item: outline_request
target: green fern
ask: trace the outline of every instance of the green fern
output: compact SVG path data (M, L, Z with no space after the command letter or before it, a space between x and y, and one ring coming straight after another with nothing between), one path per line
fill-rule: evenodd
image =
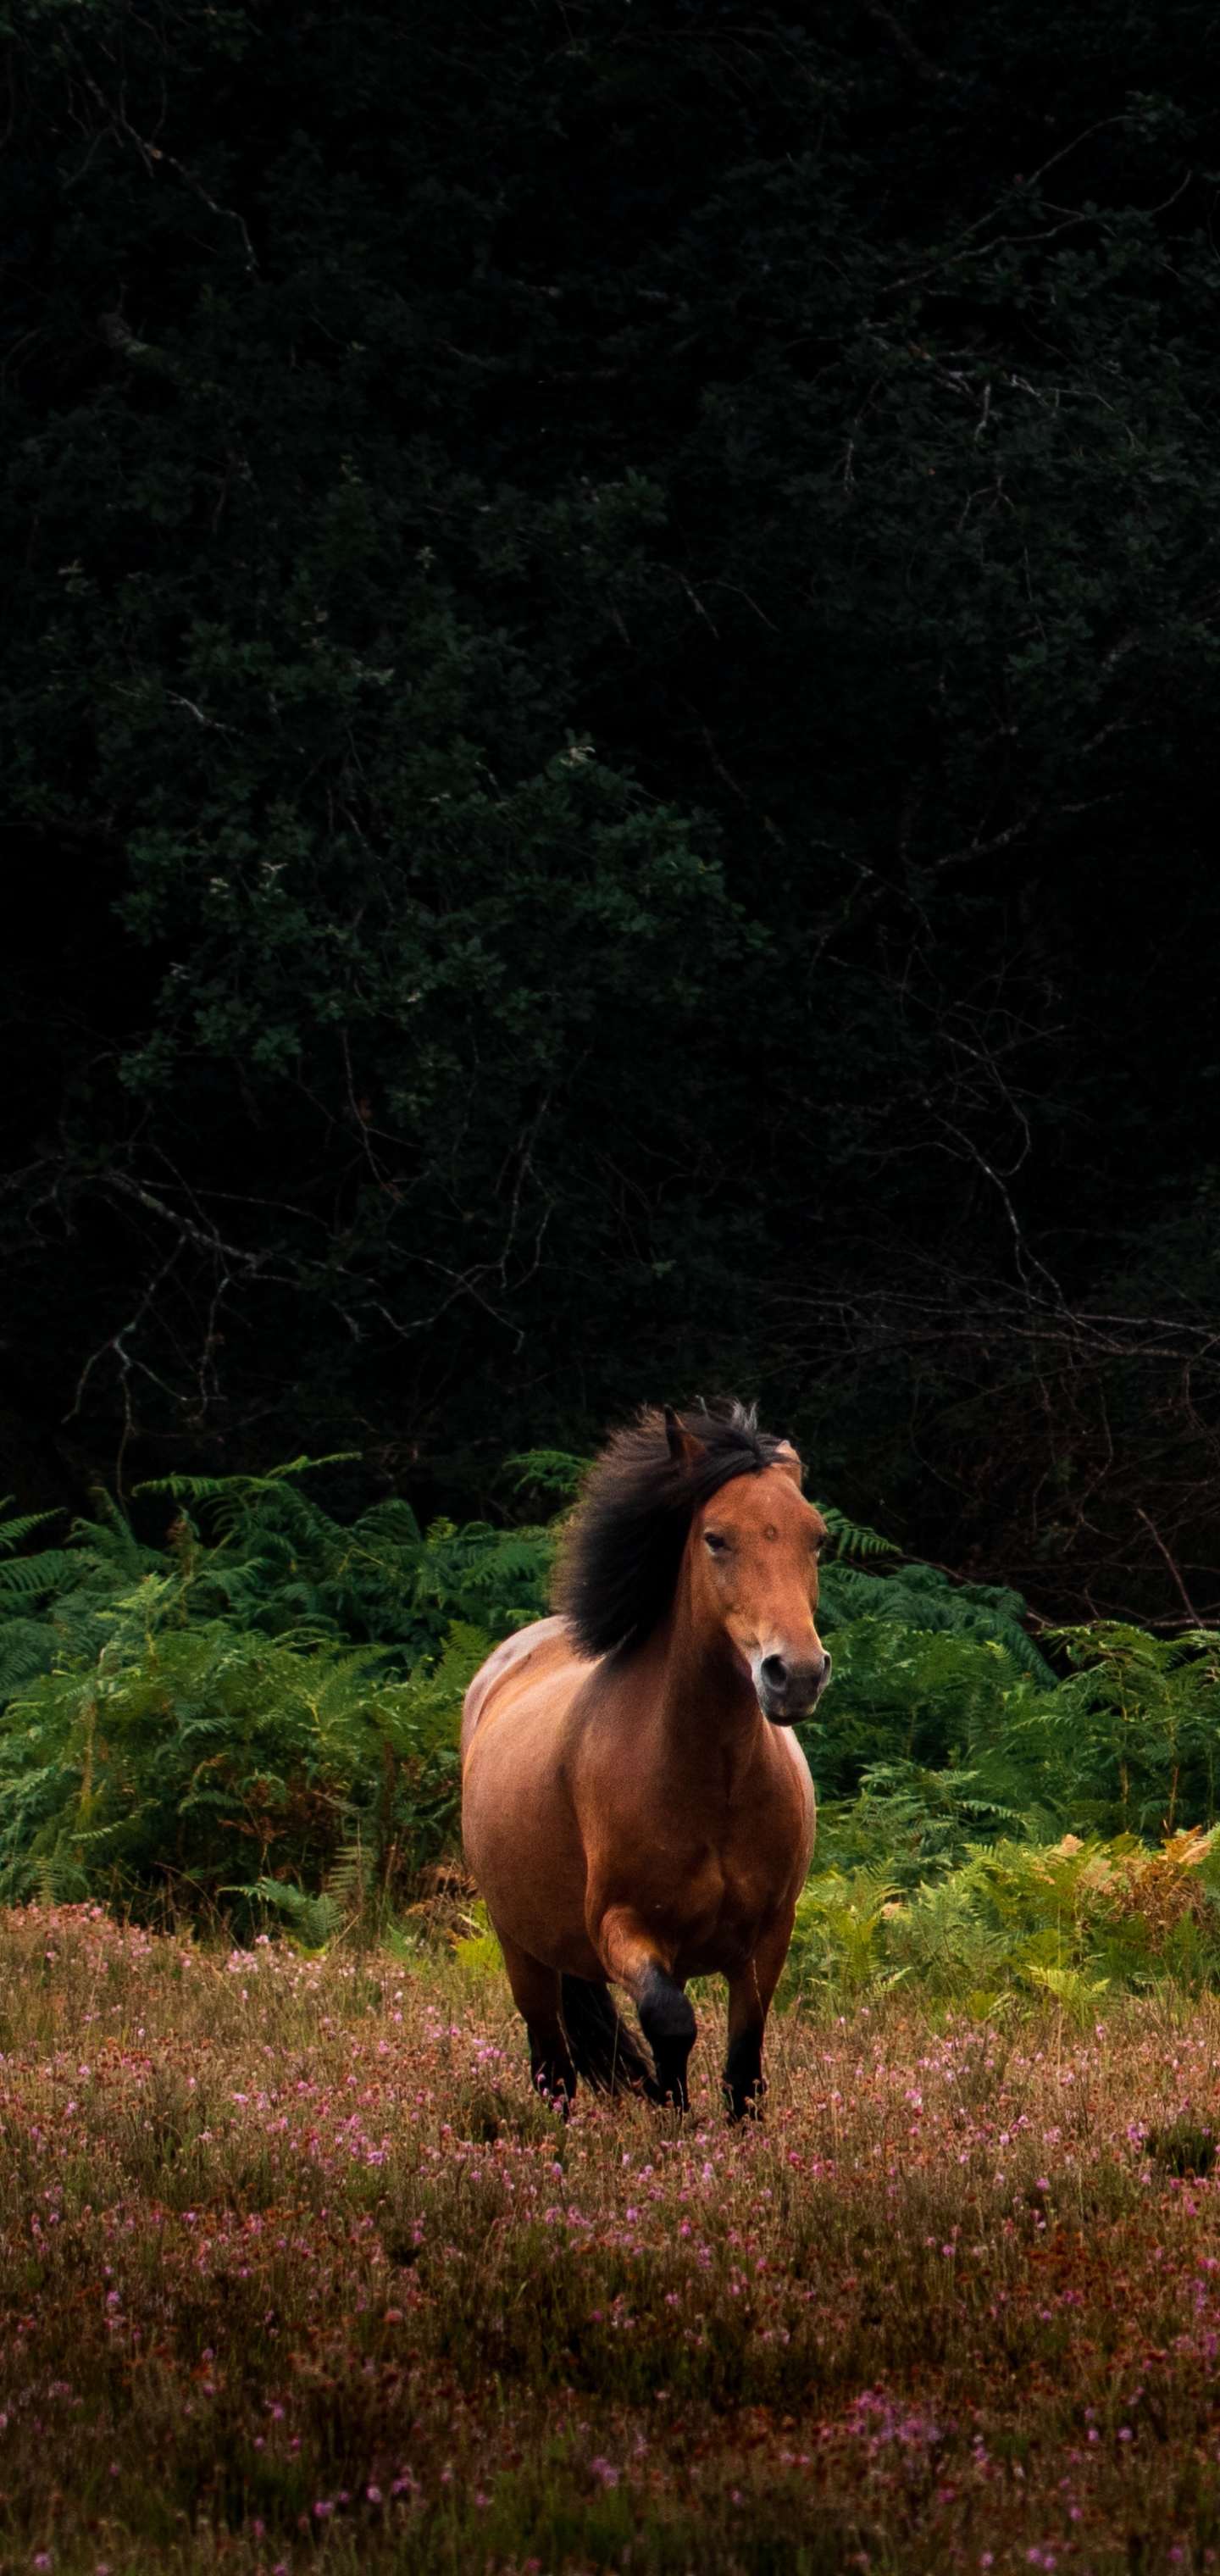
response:
M853 1523L833 1505L818 1503L817 1508L830 1534L835 1558L876 1557L902 1554L897 1544L866 1525Z
M919 1632L937 1631L999 1644L1030 1678L1053 1687L1055 1673L1023 1625L1027 1607L1020 1593L1002 1587L953 1583L939 1568L909 1563L882 1574L837 1558L825 1569L820 1586L820 1624L827 1634L868 1616Z
M0 1519L0 1557L11 1556L37 1529L62 1516L58 1509ZM14 1496L0 1498L0 1515L8 1515Z
M339 1910L329 1894L311 1898L293 1883L261 1878L249 1884L236 1884L222 1888L219 1893L241 1898L253 1916L269 1917L294 1936L302 1948L309 1952L322 1951L342 1925Z
M508 1469L518 1469L515 1489L519 1492L536 1489L556 1499L567 1501L573 1499L583 1477L593 1461L589 1458L554 1449L532 1449L509 1458L506 1462Z
M458 1731L463 1690L495 1640L544 1613L559 1525L420 1524L407 1501L391 1497L340 1523L306 1489L313 1461L297 1458L261 1477L171 1477L143 1490L175 1515L160 1548L143 1543L114 1499L101 1492L61 1546L38 1548L49 1514L0 1517L0 1897L44 1892L226 1910L239 1930L278 1920L310 1947L341 1934L386 1938L421 1865L454 1842L459 1796ZM1051 1992L1047 1975L1132 1985L1168 1971L1195 1983L1210 1974L1210 1860L1198 1877L1206 1902L1151 1930L1136 1906L1114 1900L1114 1872L1158 1834L1215 1820L1220 1739L1220 1638L1204 1631L1165 1641L1113 1622L1061 1631L1035 1645L1020 1596L1001 1587L957 1585L937 1569L901 1562L887 1540L827 1508L834 1549L823 1571L821 1621L834 1649L834 1682L804 1733L821 1800L817 1873L799 1914L793 1974L839 1992L898 1977L962 1999ZM520 1489L569 1500L586 1462L563 1452L528 1450L510 1462Z
M177 1513L162 1549L142 1545L113 1497L95 1492L93 1520L73 1522L66 1548L13 1558L0 1568L0 1696L8 1647L18 1649L21 1681L27 1676L32 1637L9 1638L5 1621L48 1603L42 1662L47 1670L56 1655L99 1652L119 1595L150 1576L162 1581L158 1623L224 1620L271 1635L312 1633L383 1647L401 1674L439 1651L453 1620L472 1619L496 1637L545 1613L556 1535L550 1527L510 1528L437 1521L425 1534L406 1501L386 1499L349 1524L338 1523L298 1486L307 1469L340 1461L298 1459L264 1477L205 1478L174 1476L138 1490L174 1502Z
M884 1922L897 1893L896 1884L884 1867L858 1869L848 1877L835 1870L812 1876L798 1902L787 1975L787 1985L824 1983L835 1997L855 1999L864 1991L899 1981L897 1973L885 1974L881 1961Z
M0 1726L0 1895L12 1902L51 1882L60 1897L101 1893L137 1903L158 1889L189 1903L214 1903L240 1892L266 1880L332 1903L336 1920L365 1911L374 1880L385 1906L395 1903L424 1858L442 1848L453 1831L458 1785L457 1735L463 1690L491 1640L472 1630L457 1633L436 1668L396 1680L378 1650L236 1632L222 1622L159 1628L146 1622L146 1586L118 1612L114 1634L96 1663L41 1675L11 1703Z
M1206 1836L1174 1836L1156 1854L1131 1835L1082 1841L1069 1836L1051 1845L1005 1841L971 1849L947 1874L912 1885L875 1858L868 1866L819 1871L800 1899L788 1980L832 2003L846 1992L882 1991L899 1979L930 1998L961 2005L976 2018L989 2018L1003 2008L1051 2001L1071 2019L1095 2014L1106 1992L1146 1992L1168 1983L1196 1991L1220 1982L1220 1853Z

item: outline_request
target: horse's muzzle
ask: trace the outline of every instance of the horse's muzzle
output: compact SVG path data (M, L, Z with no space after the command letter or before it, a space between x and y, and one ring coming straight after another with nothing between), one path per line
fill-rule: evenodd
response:
M824 1650L818 1658L802 1661L772 1653L762 1659L755 1676L756 1691L762 1713L774 1725L791 1725L809 1717L831 1676L831 1655Z

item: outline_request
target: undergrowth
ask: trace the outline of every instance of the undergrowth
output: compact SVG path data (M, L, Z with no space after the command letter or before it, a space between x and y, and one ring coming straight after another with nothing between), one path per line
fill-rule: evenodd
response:
M407 1502L385 1501L343 1526L299 1488L310 1461L298 1460L264 1477L176 1478L143 1489L170 1517L163 1546L144 1545L113 1498L99 1491L93 1520L75 1522L63 1547L17 1552L39 1526L29 1517L0 1526L0 1702L0 1892L50 1901L98 1895L230 1918L246 1932L279 1917L316 1947L341 1924L376 1934L402 1905L419 1870L453 1839L459 1792L457 1728L463 1690L497 1638L544 1613L554 1538L548 1526L419 1525ZM580 1462L538 1451L515 1462L522 1480L544 1495L570 1484Z
M419 1524L406 1502L390 1499L341 1524L304 1490L307 1459L256 1478L172 1478L141 1491L141 1513L164 1518L161 1544L148 1545L109 1495L52 1546L44 1515L0 1520L0 1896L49 1903L105 1897L144 1916L227 1923L242 1939L278 1924L311 1950L338 1936L409 1941L422 1879L457 1843L459 1710L466 1683L496 1639L544 1613L557 1534L582 1461L539 1450L512 1462L522 1500L549 1516L516 1526ZM826 1508L830 1532L819 1619L834 1652L835 1680L804 1735L821 1802L816 1869L802 1904L786 1990L851 1998L904 1981L986 2013L1041 1987L1085 2015L1093 1993L1147 1989L1167 1977L1198 1989L1220 1973L1220 1865L1210 1859L1220 1725L1220 1639L1204 1630L1165 1640L1113 1622L1034 1635L1020 1595L897 1561L886 1541Z

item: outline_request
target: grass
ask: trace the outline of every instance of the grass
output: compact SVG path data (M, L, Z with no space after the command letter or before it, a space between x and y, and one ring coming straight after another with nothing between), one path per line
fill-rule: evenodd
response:
M30 1908L0 1917L0 2178L4 2284L0 2409L0 2558L6 2568L119 2576L127 2568L263 2570L633 2570L633 2576L826 2576L843 2569L1195 2570L1220 2564L1220 2179L1210 2167L1220 2072L1220 2005L1129 2000L1083 2031L1055 2010L1003 2030L893 1996L840 2021L787 2012L773 2027L766 2125L727 2130L715 2080L723 2023L706 1997L688 2122L584 2097L566 2129L529 2094L520 2030L501 1981L425 1955L306 1958L269 1941L232 1955L119 1925L98 1908Z

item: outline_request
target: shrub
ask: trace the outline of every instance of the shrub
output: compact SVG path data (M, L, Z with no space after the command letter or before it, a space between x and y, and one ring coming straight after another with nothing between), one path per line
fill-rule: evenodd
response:
M161 1547L145 1545L110 1496L56 1548L35 1549L48 1515L0 1522L0 1896L118 1900L138 1911L165 1905L226 1912L242 1934L274 1921L315 1947L343 1926L378 1932L409 1900L419 1872L457 1839L460 1699L494 1640L544 1613L558 1523L421 1527L407 1502L392 1498L341 1524L301 1489L306 1459L259 1477L170 1479L147 1490L173 1515ZM1110 1982L1137 1986L1170 1971L1197 1985L1216 1969L1211 1850L1220 1701L1216 1636L1199 1630L1168 1641L1110 1622L1030 1639L1020 1595L898 1563L887 1542L832 1511L821 1620L835 1657L835 1683L804 1735L822 1802L816 1872L801 1902L791 1978L830 1994L916 1980L933 1995L982 1998L1039 1987L1079 2011ZM558 1501L573 1490L581 1460L534 1451L515 1462L521 1485Z
M163 1548L143 1546L116 1502L99 1492L92 1522L75 1522L65 1548L7 1557L0 1569L0 1888L8 1898L104 1895L140 1909L154 1902L227 1910L241 1929L274 1918L314 1945L344 1922L381 1926L419 1869L455 1836L459 1788L457 1738L463 1690L495 1639L543 1612L554 1534L546 1527L435 1524L424 1533L407 1503L391 1499L342 1526L298 1488L309 1461L299 1459L263 1478L174 1478L146 1491L163 1494L175 1513ZM581 1463L541 1452L518 1461L523 1478L553 1492ZM39 1527L29 1519L6 1524L14 1549Z
M843 2000L909 1983L931 1998L961 2003L979 2020L993 2018L1006 2001L1020 1996L1051 2001L1075 2020L1094 2018L1107 1991L1148 1989L1169 1979L1196 1991L1220 1978L1220 1840L1198 1830L1170 1836L1156 1852L1127 1835L1105 1843L1067 1835L1051 1847L1006 1840L971 1851L961 1865L904 1893L881 1866L816 1871L799 1900L788 1983Z

